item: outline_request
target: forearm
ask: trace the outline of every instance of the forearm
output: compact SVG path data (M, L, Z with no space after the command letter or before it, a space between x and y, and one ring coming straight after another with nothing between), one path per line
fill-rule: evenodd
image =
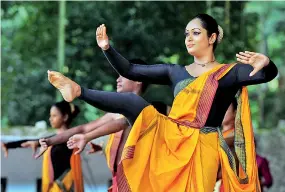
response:
M17 141L9 142L5 143L5 146L8 148L6 149L20 148L22 143L29 141L32 141L30 140L21 140Z
M82 126L78 126L67 130L60 134L58 134L49 138L47 138L47 142L48 146L53 145L55 145L67 142L70 137L76 134L83 133L83 128Z
M88 142L92 140L100 137L103 136L118 132L128 127L129 126L126 119L124 118L120 118L122 119L113 120L113 121L103 125L96 129L86 134L85 133L85 137Z
M96 129L106 123L108 123L116 118L118 114L110 113L106 113L105 115L99 118L94 121L92 121L88 123L82 125L82 133L85 134L90 132Z

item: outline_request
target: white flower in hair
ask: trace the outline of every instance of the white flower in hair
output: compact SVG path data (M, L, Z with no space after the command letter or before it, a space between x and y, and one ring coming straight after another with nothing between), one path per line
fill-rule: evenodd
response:
M218 43L220 43L222 41L224 33L223 34L223 30L221 26L219 25L218 24L218 29L219 33L218 38Z

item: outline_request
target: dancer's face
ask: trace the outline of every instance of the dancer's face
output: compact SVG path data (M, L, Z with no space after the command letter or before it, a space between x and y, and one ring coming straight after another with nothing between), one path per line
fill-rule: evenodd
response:
M210 39L207 34L207 30L202 27L200 19L196 19L198 18L191 20L187 25L185 31L185 36L186 34L185 41L186 48L188 52L188 53L194 56L200 55L204 53L206 49L213 48L212 38L216 38L211 36Z
M223 120L222 125L228 125L230 123L234 123L235 119L236 111L233 105L234 104L231 104L226 112L226 113Z
M136 82L128 79L121 76L119 76L117 80L117 92L133 92L138 89L138 85L139 87L141 83L140 82Z
M66 115L62 115L61 111L56 107L54 106L52 106L50 110L50 116L49 120L52 127L55 128L59 128L64 125L67 119Z

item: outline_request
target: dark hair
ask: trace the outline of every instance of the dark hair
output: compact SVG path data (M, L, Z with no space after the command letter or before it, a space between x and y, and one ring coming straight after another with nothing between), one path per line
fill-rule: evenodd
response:
M154 106L154 109L155 107L157 111L162 114L167 115L167 105L165 103L158 101L154 101L150 103Z
M217 21L212 17L210 15L206 14L200 14L196 15L193 19L194 19L198 18L201 22L203 28L207 30L207 34L209 38L213 33L216 33L217 37L216 40L213 45L213 50L215 50L218 43L219 32L218 27Z
M68 115L68 119L66 123L68 126L72 121L79 113L80 112L79 107L71 103L64 101L60 101L62 102L58 102L52 105L53 106L54 106L60 111L62 115Z
M135 59L130 59L129 62L132 63L137 64L146 65L148 64L144 61L140 59L134 58ZM142 82L141 92L144 93L148 87L150 85L148 83L144 82Z

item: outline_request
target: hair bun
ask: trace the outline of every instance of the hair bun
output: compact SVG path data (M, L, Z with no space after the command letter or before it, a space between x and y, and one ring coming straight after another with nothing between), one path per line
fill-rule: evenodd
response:
M218 24L218 28L219 34L217 39L218 41L216 42L221 43L222 40L224 35L222 27L219 25Z
M80 112L79 107L73 104L74 103L69 103L71 115L72 115L72 119L74 119Z

